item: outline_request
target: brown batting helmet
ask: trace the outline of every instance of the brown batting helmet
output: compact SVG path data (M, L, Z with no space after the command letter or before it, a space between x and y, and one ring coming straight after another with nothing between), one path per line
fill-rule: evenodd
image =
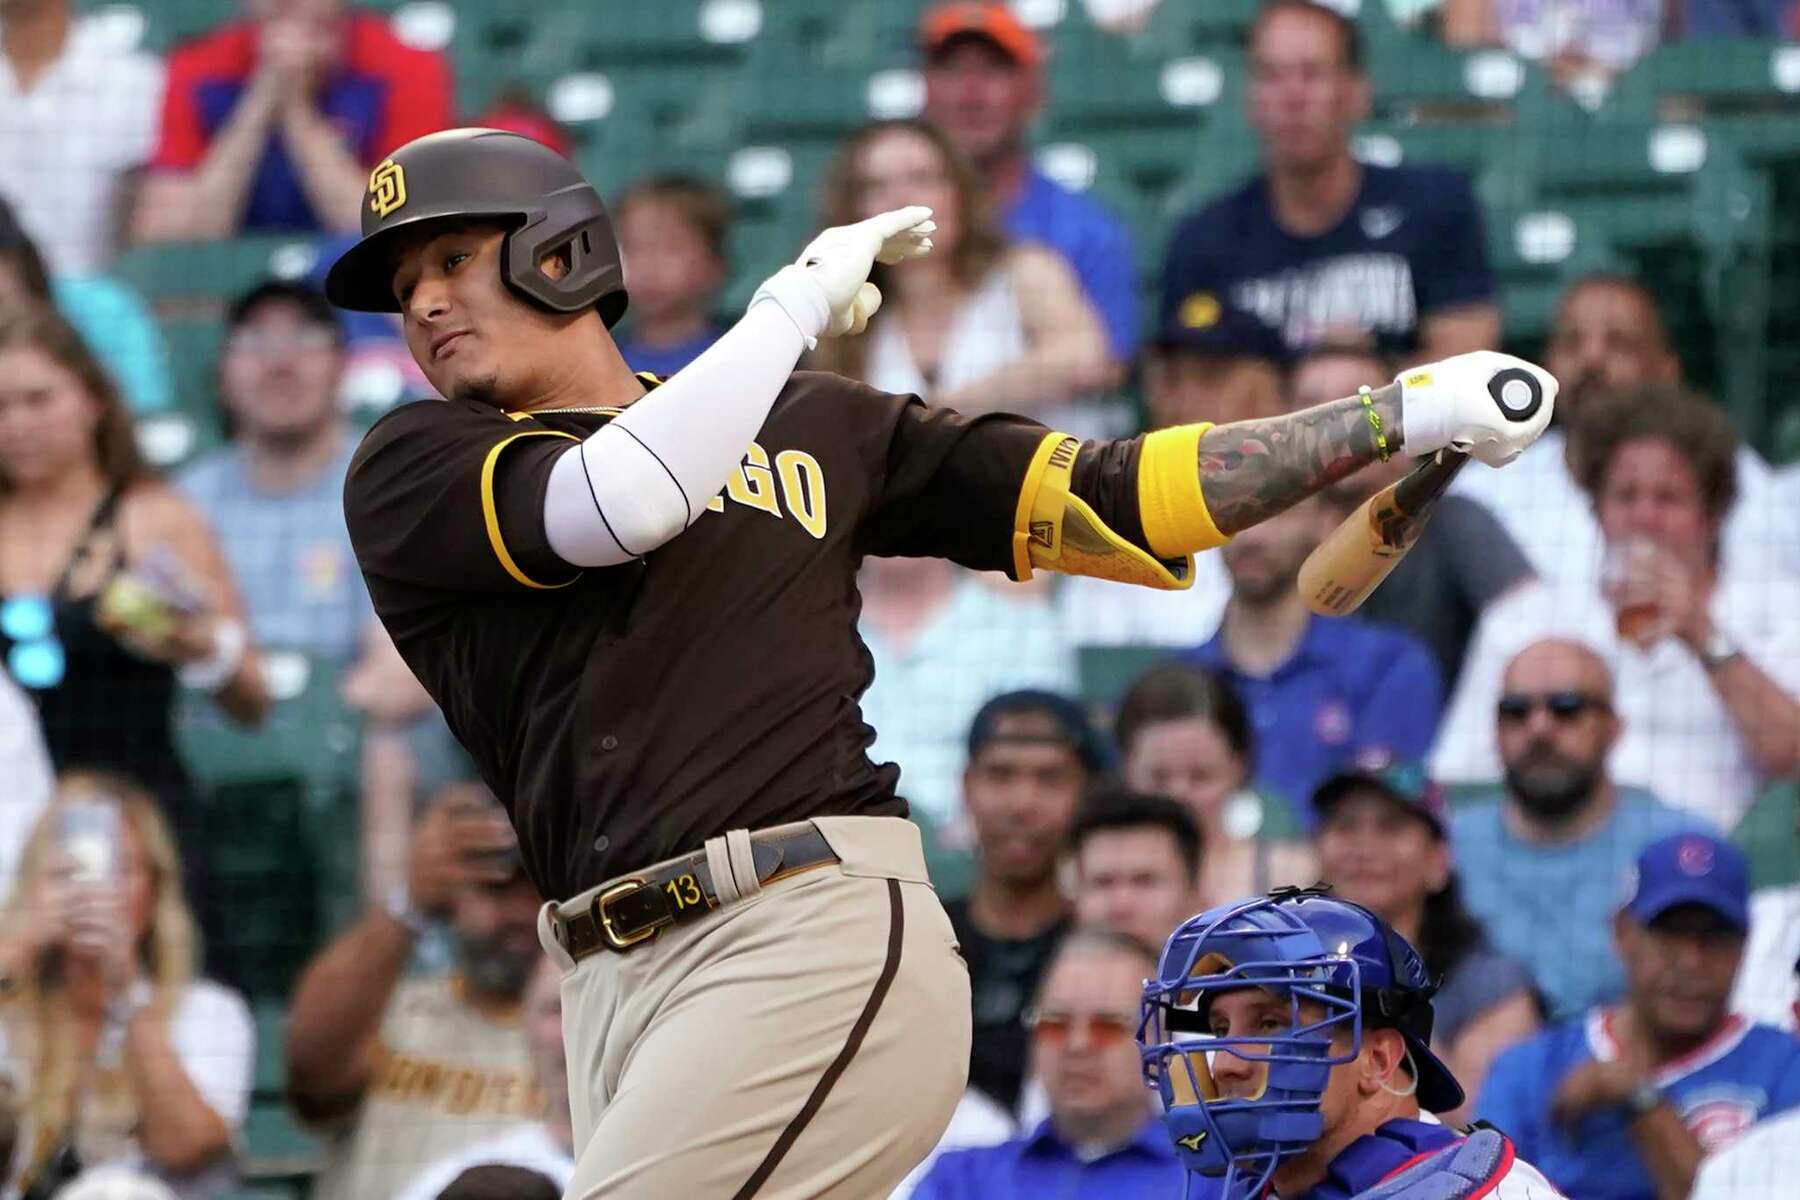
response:
M361 239L338 259L326 276L326 295L338 307L359 311L398 312L400 307L391 287L393 242L403 233L430 222L463 219L491 219L511 226L500 255L502 276L514 292L551 311L576 312L595 306L609 329L622 317L627 303L621 257L611 221L595 189L567 159L530 138L498 129L462 128L425 135L402 146L372 171L362 214ZM559 278L550 278L539 267L544 257L558 251L568 254L569 271Z

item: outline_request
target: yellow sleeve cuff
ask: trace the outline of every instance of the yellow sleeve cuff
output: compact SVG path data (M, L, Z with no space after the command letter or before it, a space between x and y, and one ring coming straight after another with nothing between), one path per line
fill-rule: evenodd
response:
M1193 584L1192 558L1183 553L1159 559L1115 533L1089 505L1071 492L1072 472L1080 447L1079 440L1067 434L1049 433L1040 444L1028 468L1016 510L1013 543L1013 577L1020 581L1030 580L1035 568L1167 590L1184 590Z
M1201 488L1198 460L1198 445L1211 423L1178 426L1153 432L1143 438L1138 469L1139 515L1149 549L1159 559L1211 550L1231 540L1218 530L1208 510Z

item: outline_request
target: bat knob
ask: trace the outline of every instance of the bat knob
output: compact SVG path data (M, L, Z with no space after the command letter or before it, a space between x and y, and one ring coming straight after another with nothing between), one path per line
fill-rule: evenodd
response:
M1490 378L1487 386L1489 393L1507 419L1514 422L1526 421L1536 414L1544 402L1544 391L1540 382L1531 372L1519 367L1509 367L1496 372Z

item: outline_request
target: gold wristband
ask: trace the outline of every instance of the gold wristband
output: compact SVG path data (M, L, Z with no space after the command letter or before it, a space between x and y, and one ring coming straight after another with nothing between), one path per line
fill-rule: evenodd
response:
M1384 463L1390 460L1391 454L1384 431L1381 415L1374 407L1371 388L1367 385L1363 385L1358 388L1358 395L1369 423L1372 429L1379 458Z

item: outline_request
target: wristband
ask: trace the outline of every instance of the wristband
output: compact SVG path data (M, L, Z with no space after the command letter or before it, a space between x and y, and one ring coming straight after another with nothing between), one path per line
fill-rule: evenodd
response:
M1665 1098L1661 1089L1652 1081L1646 1080L1634 1088L1628 1095L1624 1103L1624 1107L1631 1120L1641 1119L1661 1104Z
M421 938L429 931L430 920L412 901L407 884L401 883L393 886L387 894L383 907L388 916L403 927L413 939Z
M765 281L753 296L747 310L763 300L773 301L792 321L810 350L816 348L818 338L829 326L832 315L829 302L822 286L812 272L796 264L781 269Z
M122 1030L145 1009L150 1005L153 999L152 987L147 980L139 978L121 993L109 1000L106 1006L104 1018L108 1027Z
M1391 453L1384 431L1381 415L1374 407L1371 388L1367 385L1363 385L1358 388L1358 395L1368 421L1373 431L1376 446L1380 461L1384 463L1390 461Z
M180 683L188 689L209 693L218 691L236 675L244 660L248 647L248 635L243 623L233 620L217 620L212 626L213 650L208 657L183 664L177 672Z

